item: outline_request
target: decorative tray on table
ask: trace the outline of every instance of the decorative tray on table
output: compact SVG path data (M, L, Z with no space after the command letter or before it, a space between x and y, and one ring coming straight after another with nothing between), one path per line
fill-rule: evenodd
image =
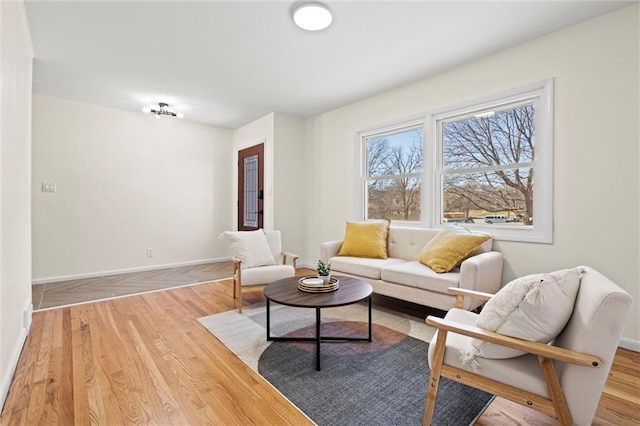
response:
M328 284L323 284L323 280L317 277L305 277L298 280L298 289L301 291L311 293L322 293L336 291L339 287L339 280L335 278L330 278Z

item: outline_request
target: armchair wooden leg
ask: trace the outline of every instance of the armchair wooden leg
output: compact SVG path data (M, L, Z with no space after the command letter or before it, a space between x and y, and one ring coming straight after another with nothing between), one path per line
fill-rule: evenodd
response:
M438 330L438 335L435 348L433 363L429 378L422 423L423 426L430 426L434 414L437 395L441 378L441 373L446 347L446 342L447 332L442 329Z
M242 270L240 266L241 265L237 265L234 272L234 297L236 301L236 306L238 309L239 313L242 313L243 302L242 299L242 289L241 284Z
M552 404L553 404L556 414L561 425L572 425L573 423L569 409L552 360L539 356L538 357L539 364L542 368Z
M243 302L242 295L242 291L239 287L238 292L238 296L237 301L238 311L241 315L243 311Z

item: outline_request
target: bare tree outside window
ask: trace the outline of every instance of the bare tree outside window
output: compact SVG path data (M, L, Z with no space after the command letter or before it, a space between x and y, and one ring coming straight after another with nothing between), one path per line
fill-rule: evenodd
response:
M423 133L422 128L415 128L380 137L374 137L366 138L367 172L366 182L367 194L367 219L385 219L411 221L420 221L420 196L422 180L423 162Z
M390 219L408 226L440 227L445 223L458 223L470 229L489 231L496 240L547 243L553 243L553 80L549 79L506 90L435 110L423 117L409 118L405 121L382 125L378 128L358 132L361 162L358 170L360 202L358 208L364 219Z
M489 112L460 120L442 121L443 175L443 218L463 216L468 219L483 220L487 223L513 223L525 225L533 225L533 198L534 172L533 167L536 139L536 113L533 103L497 112Z

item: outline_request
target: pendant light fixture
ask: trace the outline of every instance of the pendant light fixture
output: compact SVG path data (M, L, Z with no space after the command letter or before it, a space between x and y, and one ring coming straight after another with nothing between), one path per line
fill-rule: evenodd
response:
M176 113L168 109L169 105L162 102L158 104L159 108L157 109L150 107L145 107L141 110L146 113L151 113L155 114L156 118L160 118L162 116L176 117L180 119L184 118L184 114L180 113Z
M332 15L328 7L323 4L315 2L311 2L307 3L303 3L295 7L293 11L293 21L301 28L310 31L318 31L327 28L332 22Z

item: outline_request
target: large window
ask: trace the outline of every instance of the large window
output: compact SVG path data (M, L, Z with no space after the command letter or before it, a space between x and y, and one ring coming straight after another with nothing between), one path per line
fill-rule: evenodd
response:
M377 131L362 135L365 161L363 183L366 219L385 219L420 222L421 218L421 192L423 176L423 122L407 124L384 131Z
M500 111L485 111L464 117L438 121L439 138L442 146L442 219L454 219L481 220L485 223L502 225L533 225L534 177L533 167L536 141L536 108L531 100L525 103L503 106Z
M539 242L552 242L552 161L551 100L552 82L546 82L486 101L472 103L430 116L429 120L434 149L439 160L433 164L433 189L432 194L434 210L432 220L435 225L454 222L477 228L484 228L498 239Z
M442 226L448 223L460 223L467 227L490 232L496 239L552 243L552 81L547 81L480 100L463 104L428 115L425 119L360 133L359 138L362 148L363 170L361 183L364 219L388 219L427 226Z

